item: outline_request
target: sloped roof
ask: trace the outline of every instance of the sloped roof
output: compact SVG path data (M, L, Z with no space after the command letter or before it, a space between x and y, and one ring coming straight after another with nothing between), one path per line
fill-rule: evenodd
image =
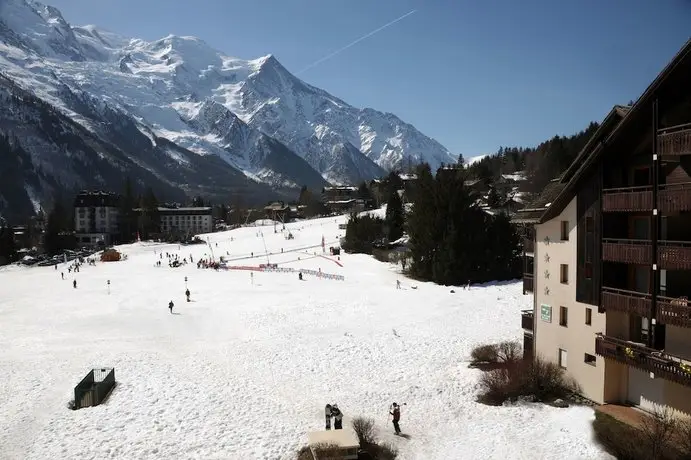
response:
M561 178L557 178L548 183L540 194L538 195L523 208L517 211L514 215L511 220L516 223L538 223L542 217L552 205L554 201L564 189L565 185L561 180Z
M566 182L564 189L556 199L553 206L541 216L540 222L544 222L558 215L568 204L576 193L578 182L589 169L594 164L599 160L604 148L608 144L636 119L645 114L645 108L649 109L654 95L676 68L691 56L691 40L688 40L680 50L647 88L644 92L632 106L614 106L594 135L562 177L562 181Z

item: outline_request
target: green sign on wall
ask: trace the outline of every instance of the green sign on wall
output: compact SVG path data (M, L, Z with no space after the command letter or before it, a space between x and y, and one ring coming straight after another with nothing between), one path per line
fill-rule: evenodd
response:
M542 321L551 323L552 315L552 307L548 305L542 304L541 307L541 319Z

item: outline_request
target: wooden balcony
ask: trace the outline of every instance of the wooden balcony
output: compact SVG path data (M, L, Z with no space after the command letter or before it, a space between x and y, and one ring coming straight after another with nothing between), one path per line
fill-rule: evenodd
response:
M687 297L673 298L659 296L657 302L657 319L660 323L682 327L691 328L691 304Z
M612 239L604 238L602 245L602 259L605 261L626 263L627 264L633 264L650 265L652 262L652 247L650 242L646 240L618 239Z
M636 187L614 188L603 190L603 195L602 206L603 212L626 212L649 211L653 209L653 198L652 187L647 186L643 187Z
M691 242L679 241L658 241L658 263L662 269L675 270L691 270Z
M521 312L521 323L522 327L525 331L529 331L531 332L533 331L533 327L534 315L533 310L524 310L522 311Z
M680 183L676 184L668 184L660 186L658 193L658 207L661 213L666 213L682 211L691 211L691 183Z
M524 238L523 241L523 248L526 253L534 253L535 249L535 242L533 239L529 238Z
M691 388L691 363L684 362L681 358L663 353L636 343L604 335L598 334L596 338L595 350L597 355L619 362L644 371L654 373L655 377L666 379Z
M532 274L524 274L523 277L523 293L525 294L529 292L531 293L534 292L534 278Z
M657 152L662 157L679 157L679 156L691 154L691 124L686 124L665 128L664 128L659 131L657 139Z
M634 314L643 317L648 317L652 304L651 296L647 294L615 288L603 287L601 299L603 311L618 311L630 314Z

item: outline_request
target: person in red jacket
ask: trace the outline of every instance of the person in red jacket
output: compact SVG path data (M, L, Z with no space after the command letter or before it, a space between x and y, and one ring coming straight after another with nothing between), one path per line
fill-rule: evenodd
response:
M393 417L392 422L394 426L396 436L397 435L401 433L401 432L399 424L400 418L400 407L395 401L392 405L392 411L390 411L390 415L394 416Z

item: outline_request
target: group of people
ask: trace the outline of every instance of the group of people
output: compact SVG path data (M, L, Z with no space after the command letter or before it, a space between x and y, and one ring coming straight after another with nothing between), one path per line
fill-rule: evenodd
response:
M337 430L342 429L342 424L343 414L339 409L337 404L327 404L325 407L325 416L326 430L331 430L331 419L334 418L334 429Z
M325 409L325 430L331 430L332 425L331 421L332 417L334 421L333 426L335 430L342 429L343 412L339 409L337 404L326 404ZM401 415L400 405L395 402L393 402L389 409L389 413L392 417L392 422L396 435L400 435L401 431L399 423Z

